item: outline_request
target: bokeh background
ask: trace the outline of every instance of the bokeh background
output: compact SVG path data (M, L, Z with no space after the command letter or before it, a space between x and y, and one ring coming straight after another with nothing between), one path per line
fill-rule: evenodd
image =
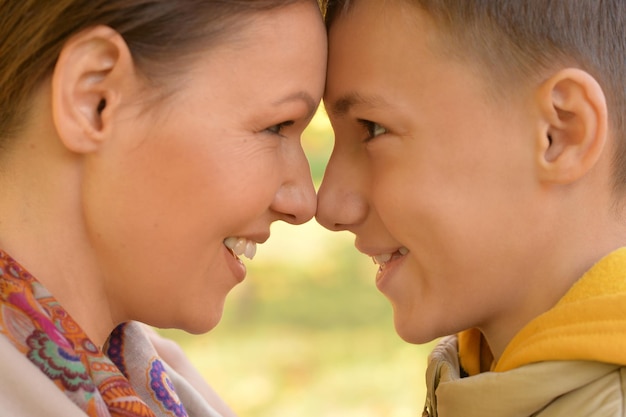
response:
M405 417L421 415L425 392L424 376L427 354L432 347L411 345L401 340L394 331L391 306L374 286L376 267L371 260L354 249L352 235L347 232L331 233L313 221L301 226L274 223L270 240L258 248L254 261L244 260L248 269L247 278L228 297L222 321L211 333L199 336L173 330L161 332L178 341L194 364L229 405L242 417ZM333 146L333 134L325 113L321 109L303 135L303 145L309 158L315 183L318 187Z

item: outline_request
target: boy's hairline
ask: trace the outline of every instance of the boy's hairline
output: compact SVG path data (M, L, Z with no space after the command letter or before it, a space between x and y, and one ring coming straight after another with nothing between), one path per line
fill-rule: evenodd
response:
M436 35L433 39L438 45L428 45L432 52L439 55L468 65L476 75L485 81L486 89L486 96L494 100L502 100L507 98L523 84L525 85L532 77L527 74L523 75L517 70L516 83L508 82L513 78L508 70L503 72L510 76L502 75L498 76L498 71L494 71L494 66L487 65L478 48L464 48L467 44L461 44L459 35L450 26L415 2L408 0L393 0L405 4L425 13L431 21L435 23ZM329 7L333 4L340 4L335 8L331 8L331 16L325 15L328 9L324 7L324 13L328 30L337 19L351 11L359 1L353 0L327 0L326 3ZM488 80L493 81L488 84Z
M465 28L456 31L451 21L446 21L445 17L439 16L424 8L417 1L405 0L394 0L401 2L425 13L436 26L436 36L432 38L438 47L429 47L435 53L468 65L468 69L474 72L484 83L485 98L499 103L503 103L523 89L547 79L562 69L574 67L590 73L593 77L598 79L593 70L577 57L558 50L552 50L550 62L521 61L519 65L502 65L503 61L507 61L503 55L489 54L488 48L475 46L479 42L475 39L468 39L466 35L478 35L478 31ZM613 178L615 205L626 196L626 171L620 170L618 166L621 160L626 160L626 149L617 145L614 151L613 160ZM326 0L332 13L329 17L324 10L328 30L338 18L350 12L358 4L358 0ZM609 121L611 126L609 134L613 136L618 135L620 130ZM483 28L484 31L493 31L489 28ZM507 39L501 39L500 42L507 42ZM490 64L490 58L495 59ZM337 6L332 7L333 3Z

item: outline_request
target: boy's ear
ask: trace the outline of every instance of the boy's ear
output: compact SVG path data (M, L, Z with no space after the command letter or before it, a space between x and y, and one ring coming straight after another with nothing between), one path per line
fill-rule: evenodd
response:
M129 89L129 81L135 78L131 54L123 38L113 29L103 26L97 26L80 32L72 37L64 46L57 61L52 77L52 110L54 123L58 134L64 146L73 152L80 153L93 152L104 141L109 130L111 121L120 104L122 92Z
M586 174L598 161L607 142L608 126L608 113L605 95L597 81L588 73L578 69L569 68L559 71L541 85L539 96L542 121L542 131L539 136L538 152L540 176L541 181L563 184L574 182Z

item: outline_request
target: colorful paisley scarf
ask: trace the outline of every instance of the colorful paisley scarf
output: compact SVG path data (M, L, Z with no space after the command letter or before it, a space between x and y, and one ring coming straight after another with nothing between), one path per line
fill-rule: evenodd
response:
M81 409L89 416L98 417L180 417L187 416L161 361L138 323L126 323L118 326L111 335L103 352L88 338L78 325L42 285L12 258L0 249L0 337L5 337Z

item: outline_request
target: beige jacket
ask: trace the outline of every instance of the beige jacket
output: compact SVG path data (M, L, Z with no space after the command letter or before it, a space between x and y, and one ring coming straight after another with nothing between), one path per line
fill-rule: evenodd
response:
M480 364L490 353L480 333L474 329L443 339L431 355L427 372L428 397L424 415L434 417L550 417L555 416L578 417L626 417L626 247L605 256L583 276L552 309L531 321L512 339L497 362L493 363L491 372L480 372ZM460 377L462 371L470 376Z
M460 369L458 357L457 336L452 336L442 340L430 356L427 377L428 395L423 416L437 417L626 417L626 368L622 366L589 361L554 361L535 363L504 372L488 372L460 379Z

